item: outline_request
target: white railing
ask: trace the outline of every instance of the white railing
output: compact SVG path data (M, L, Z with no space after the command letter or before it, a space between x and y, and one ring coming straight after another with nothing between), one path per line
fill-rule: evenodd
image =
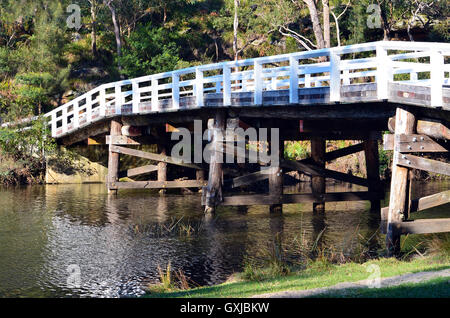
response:
M398 81L414 85L431 86L431 107L443 107L442 86L449 82L450 64L444 62L450 55L450 44L442 43L396 42L374 42L368 43L258 58L205 65L105 84L53 110L45 115L49 118L53 137L60 137L106 117L121 115L148 113L180 109L181 102L187 98L191 98L191 107L205 107L205 94L219 93L223 102L222 106L230 106L232 102L232 93L252 92L254 105L263 105L263 91L289 90L289 103L296 104L299 100L299 89L317 87L330 87L330 102L341 102L341 86L359 83L377 83L377 99L384 100L389 98L389 83Z

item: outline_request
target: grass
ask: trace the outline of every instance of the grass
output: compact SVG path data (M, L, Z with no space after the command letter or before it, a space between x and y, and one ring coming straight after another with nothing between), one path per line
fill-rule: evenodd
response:
M339 292L333 292L309 297L312 298L389 298L450 298L450 283L449 278L442 277L433 279L420 283L411 283L403 284L398 286L378 288L377 289L361 288L350 289Z
M293 271L288 275L252 281L243 279L242 274L235 275L235 282L221 284L216 286L196 288L184 291L175 291L163 293L149 293L144 297L204 297L208 298L215 297L247 297L259 294L293 290L302 290L332 286L344 282L353 282L361 280L368 279L371 274L368 270L369 265L374 264L380 267L381 278L424 271L435 271L450 268L450 256L448 255L432 255L423 257L419 256L414 257L408 260L400 260L393 258L384 258L376 259L360 264L352 262L343 264L332 264L325 260L319 260L311 262L304 269Z

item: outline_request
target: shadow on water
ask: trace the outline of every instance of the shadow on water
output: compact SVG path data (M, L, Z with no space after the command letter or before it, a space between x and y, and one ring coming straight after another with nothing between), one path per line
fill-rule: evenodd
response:
M200 285L211 285L223 282L234 272L241 271L247 257L258 258L261 248L265 248L279 235L284 242L289 242L302 235L311 243L321 234L320 244L345 249L352 249L351 241L357 232L369 239L378 229L379 215L370 211L370 204L366 202L351 202L327 203L325 214L312 214L312 203L285 205L283 215L271 215L267 206L232 207L220 207L216 216L209 218L204 217L200 196L152 195L144 191L122 191L117 198L108 196L103 184L86 184L81 185L54 185L19 188L0 189L0 297L24 296L29 297L113 297L142 294L148 284L159 282L158 266L165 268L169 261L173 269L180 270L193 281ZM426 195L449 186L442 183L427 183L416 189L415 195ZM331 192L348 190L336 185L326 189ZM374 239L373 249L380 248ZM435 209L433 215L439 216L440 211ZM310 191L307 187L300 190L305 192Z

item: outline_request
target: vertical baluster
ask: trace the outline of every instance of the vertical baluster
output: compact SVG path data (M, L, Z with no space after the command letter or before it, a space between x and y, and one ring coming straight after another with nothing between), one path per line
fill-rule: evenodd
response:
M311 74L305 74L305 88L310 88L311 86Z
M159 102L158 93L159 92L158 87L158 79L154 78L153 77L151 81L152 85L151 87L152 95L151 93L152 100L151 98L152 104L152 111L158 111L159 106Z
M432 50L430 54L430 59L431 69L430 73L431 87L431 106L436 107L443 107L443 95L444 73L444 56L440 52L436 50Z
M222 91L222 83L219 79L216 83L216 93L221 93Z
M92 95L90 94L86 96L86 123L88 124L92 122Z
M376 49L377 71L376 75L377 87L377 95L378 99L388 99L389 96L388 83L392 76L390 68L390 60L386 49L380 45L377 45Z
M223 106L230 106L231 104L231 69L229 66L225 65L223 67Z
M340 100L341 75L340 66L340 55L336 54L333 50L330 53L330 102L339 102Z
M418 73L416 72L410 72L410 81L417 81L418 79Z
M122 103L122 94L121 87L118 83L115 87L115 113L116 115L120 115L123 101Z
M56 121L57 115L56 117L57 113L56 111L53 111L51 115L51 125L52 137L56 137L57 125L57 119Z
M79 126L79 101L75 101L73 105L73 115L74 129L77 129Z
M198 68L196 68L196 76L195 91L197 107L203 107L204 105L204 76L203 71Z
M291 56L289 59L290 63L290 79L289 96L289 100L291 104L295 104L298 103L298 92L299 80L298 75L299 67L299 63L297 58Z
M350 73L348 69L344 70L343 71L343 84L345 85L349 85L351 84L350 77Z
M67 130L68 120L68 106L67 106L62 109L62 133L66 133L68 129Z
M173 73L172 76L172 104L174 109L179 109L180 105L179 106L180 100L180 94L179 85L179 75L175 73Z
M106 113L106 90L104 86L103 85L100 89L99 96L100 114L100 117L105 117Z
M254 100L254 104L257 105L262 105L262 101L263 83L263 76L262 72L263 68L261 63L257 59L254 63L254 77L255 85Z
M138 84L137 80L133 80L132 83L132 113L136 114L139 113L140 95L139 86L139 82Z

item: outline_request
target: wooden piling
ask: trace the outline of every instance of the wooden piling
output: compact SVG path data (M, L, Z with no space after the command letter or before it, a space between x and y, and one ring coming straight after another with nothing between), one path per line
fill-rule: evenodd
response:
M319 176L311 176L311 184L312 192L317 201L313 203L313 212L324 212L325 210L324 193L325 195L325 177L321 175ZM311 140L311 157L314 165L321 168L325 168L325 163L326 141L321 138L315 138Z
M378 144L377 140L366 140L364 143L364 149L366 166L366 170L368 182L368 188L369 192L381 193L380 185L379 164L379 159ZM381 207L380 204L380 199L370 200L371 204L371 211L375 211L379 212Z
M273 172L269 177L269 192L271 196L277 197L280 203L282 201L283 189L283 172L279 164L276 168L274 166ZM278 140L278 146L275 141L271 138L270 143L270 150L275 152L275 146L277 146L278 150L279 163L284 156L284 142L282 139ZM282 213L282 204L271 204L270 207L270 213Z
M226 116L224 111L218 111L215 115L213 127L212 144L211 142L212 149L209 167L209 175L205 198L205 214L211 214L215 213L216 207L221 203L222 199L223 169L222 171L223 156L223 152L217 151L217 147L221 144L223 144L223 139L225 135L225 130Z
M161 140L158 144L157 146L157 150L160 155L165 156L167 155L166 142L166 135L165 126L163 130L162 128L156 130L158 134L158 139ZM162 161L160 161L157 165L157 181L162 182L168 181L167 180L167 163ZM164 194L167 190L163 188L159 190L159 194Z
M408 180L409 172L408 168L397 165L398 160L400 153L396 150L394 150L394 158L392 170L391 191L390 193L389 208L387 223L386 245L389 255L397 254L400 250L400 234L392 224L404 221L409 207L409 200L408 196L409 192L409 184ZM415 116L406 108L402 108L398 107L396 111L395 134L410 134L414 133L415 125Z
M118 180L119 172L119 161L120 157L119 153L111 151L111 145L109 146L108 169L108 182L107 180L108 188L108 194L117 194L117 190L113 189L112 188ZM118 120L111 120L110 127L110 136L117 136L121 135L121 131L122 125Z

